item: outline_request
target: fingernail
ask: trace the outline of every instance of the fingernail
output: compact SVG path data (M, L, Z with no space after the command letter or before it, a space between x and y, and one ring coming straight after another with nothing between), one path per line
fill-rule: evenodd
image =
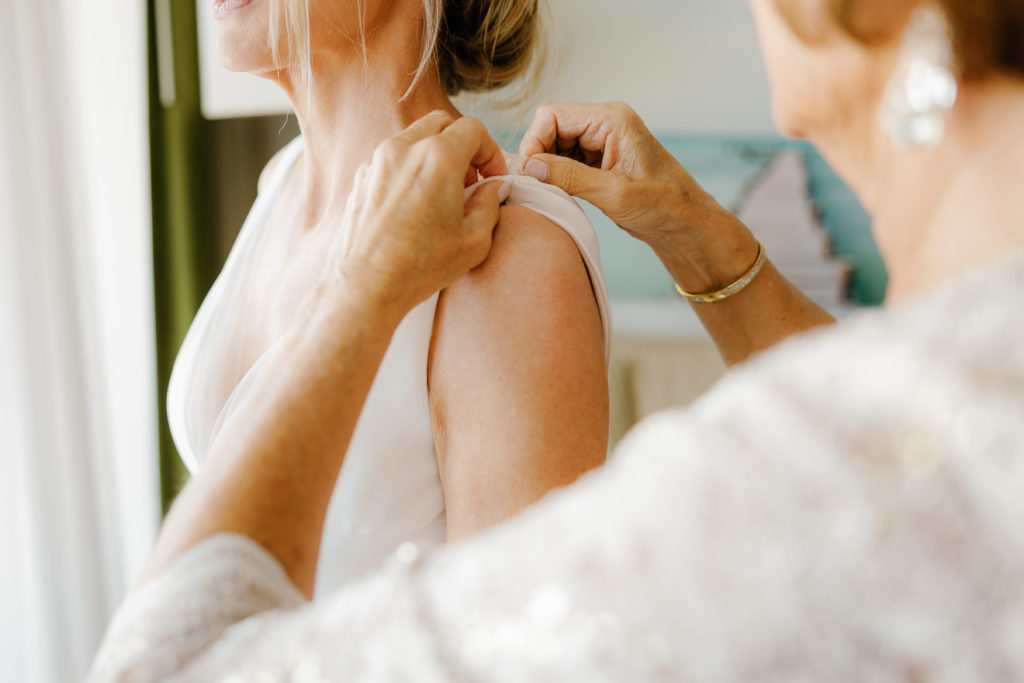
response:
M523 174L537 179L543 182L547 181L549 172L548 164L538 159L529 159L526 163L523 169Z
M500 187L498 193L499 201L503 203L509 198L511 192L512 186L510 181L504 181Z

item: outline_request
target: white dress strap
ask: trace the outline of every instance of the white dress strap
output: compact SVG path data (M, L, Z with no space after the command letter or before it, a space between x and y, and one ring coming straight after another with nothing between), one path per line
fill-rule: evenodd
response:
M480 185L490 182L511 182L511 192L506 204L528 208L543 216L565 231L573 240L579 250L588 273L602 320L606 355L606 363L610 363L611 344L613 332L609 296L601 265L599 244L593 225L577 202L568 194L559 188L528 176L516 175L490 177L467 188L465 196L467 200Z

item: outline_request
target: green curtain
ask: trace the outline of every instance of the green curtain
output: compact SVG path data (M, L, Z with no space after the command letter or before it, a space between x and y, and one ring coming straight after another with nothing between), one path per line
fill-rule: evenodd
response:
M211 174L210 124L202 118L200 106L198 44L195 3L191 0L148 0L149 18L150 128L151 132L153 238L157 355L160 420L160 464L162 495L165 512L189 477L170 438L165 407L166 391L175 356L193 317L216 275L215 238L212 228L214 207ZM160 79L161 73L165 76L162 90Z

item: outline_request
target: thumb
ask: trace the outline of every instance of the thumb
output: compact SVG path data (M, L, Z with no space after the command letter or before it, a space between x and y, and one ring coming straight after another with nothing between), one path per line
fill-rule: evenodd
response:
M466 242L466 249L471 261L470 268L474 268L484 261L490 252L492 235L499 219L501 204L508 198L511 188L511 182L488 182L481 185L465 203L463 223L463 235Z
M538 154L531 157L524 166L523 173L542 181L557 186L570 194L590 202L604 211L602 197L606 197L616 179L610 172L594 168L568 158L553 154Z

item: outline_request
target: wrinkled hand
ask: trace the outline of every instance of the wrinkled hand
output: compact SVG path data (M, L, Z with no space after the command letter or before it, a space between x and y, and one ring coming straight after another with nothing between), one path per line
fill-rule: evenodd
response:
M348 202L342 227L328 257L327 278L341 278L343 287L396 307L403 314L483 262L490 251L492 232L498 220L500 204L508 197L509 186L498 182L485 183L465 202L465 187L479 178L507 174L506 162L499 147L479 121L469 118L455 119L439 110L426 116L378 147L371 162L359 168Z
M520 156L532 158L525 165L524 172L556 186L595 205L624 230L655 247L664 241L699 240L707 225L707 213L722 210L714 200L652 135L636 112L622 102L595 105L567 104L546 105L539 108L520 146Z

